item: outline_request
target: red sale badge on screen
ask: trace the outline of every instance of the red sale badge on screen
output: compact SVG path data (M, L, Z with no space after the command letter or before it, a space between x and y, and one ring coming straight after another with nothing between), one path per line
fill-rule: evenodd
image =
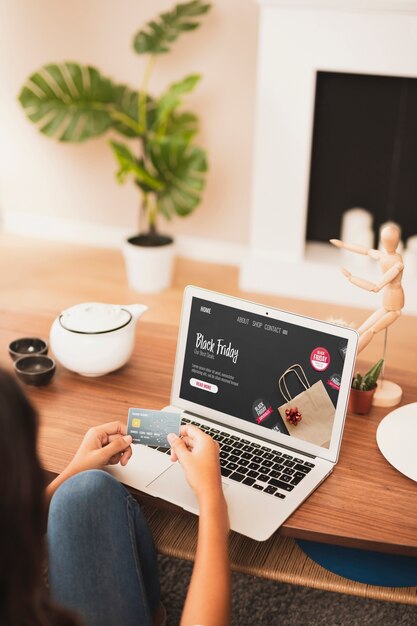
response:
M310 363L313 368L317 371L325 371L330 364L330 355L326 348L321 347L317 347L311 352L310 359Z

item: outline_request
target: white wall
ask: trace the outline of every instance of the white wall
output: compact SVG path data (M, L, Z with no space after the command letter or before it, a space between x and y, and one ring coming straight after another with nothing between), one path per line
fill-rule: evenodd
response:
M305 241L310 171L311 145L313 131L316 71L350 72L361 74L417 77L417 0L265 0L260 0L261 10L257 91L258 95L255 146L253 200L250 245L241 265L240 288L248 290L372 308L380 306L382 295L371 294L348 283L340 272L340 264L374 282L379 276L378 264L358 265L357 260L330 245ZM417 313L416 273L406 267L404 274L406 301L405 312Z
M48 224L48 218L53 217L58 225L62 218L135 231L139 196L132 183L120 187L115 180L115 162L104 137L80 145L61 144L42 135L27 119L17 100L20 87L28 75L45 63L72 60L93 64L115 80L138 86L145 60L132 51L132 36L146 21L175 4L175 0L74 0L67 2L52 0L0 0L0 207L10 222L19 227L30 213L30 222L39 217L39 224ZM198 72L204 76L195 93L189 96L187 106L201 117L200 144L208 149L210 164L210 172L203 202L192 216L160 228L166 232L224 241L233 244L246 244L249 239L249 225L258 11L255 0L214 0L212 9L199 30L186 34L175 44L171 53L159 57L150 87L157 92L189 73Z

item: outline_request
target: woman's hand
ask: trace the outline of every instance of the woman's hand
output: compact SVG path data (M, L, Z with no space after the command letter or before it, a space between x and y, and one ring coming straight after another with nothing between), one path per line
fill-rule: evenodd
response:
M118 463L125 466L132 454L132 450L130 445L132 442L132 437L126 435L126 425L119 421L115 421L98 426L90 428L85 435L74 457L67 467L48 486L46 490L46 499L48 504L56 489L67 479L76 474L87 470L96 469L100 469L107 465L114 465Z
M171 446L171 457L172 461L179 461L183 468L188 482L199 500L210 495L220 496L223 498L219 457L219 445L210 436L206 434L194 425L181 426L179 437L172 433L168 435L168 440Z
M107 465L114 465L119 463L125 467L132 454L132 450L130 445L132 442L132 437L126 434L126 425L119 421L115 421L91 428L87 431L79 448L68 467L72 474L91 469L100 469Z

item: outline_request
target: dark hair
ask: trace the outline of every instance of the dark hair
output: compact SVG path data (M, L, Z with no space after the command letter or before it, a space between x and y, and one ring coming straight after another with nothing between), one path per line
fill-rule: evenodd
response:
M38 418L35 410L12 375L0 369L0 459L1 463L0 484L0 626L73 626L78 623L67 611L56 606L49 599L43 574L43 567L45 562L44 537L46 526L45 477L37 455L37 442Z

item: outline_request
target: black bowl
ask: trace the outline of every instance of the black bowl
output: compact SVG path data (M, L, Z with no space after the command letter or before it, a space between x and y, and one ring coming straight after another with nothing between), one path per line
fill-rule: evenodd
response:
M48 384L54 375L56 368L55 360L45 355L32 355L30 356L23 356L15 361L14 366L17 375L20 380L26 384L39 386Z
M48 350L48 344L43 340L39 338L20 338L13 341L9 344L9 353L11 357L14 361L23 356L28 355L38 355L47 354Z

